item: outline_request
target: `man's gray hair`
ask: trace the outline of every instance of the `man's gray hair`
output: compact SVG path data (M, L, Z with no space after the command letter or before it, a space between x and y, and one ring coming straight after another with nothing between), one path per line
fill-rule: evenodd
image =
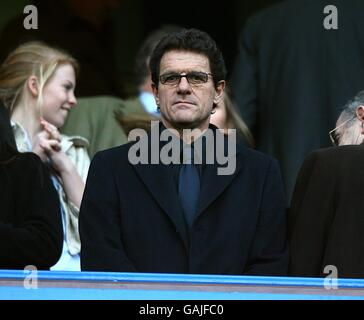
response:
M337 125L341 125L339 124L346 122L344 121L348 121L346 124L345 124L343 129L345 130L353 125L352 121L348 120L353 119L355 119L356 115L356 110L358 106L363 105L364 107L364 90L358 93L355 97L347 102L342 111L338 119Z

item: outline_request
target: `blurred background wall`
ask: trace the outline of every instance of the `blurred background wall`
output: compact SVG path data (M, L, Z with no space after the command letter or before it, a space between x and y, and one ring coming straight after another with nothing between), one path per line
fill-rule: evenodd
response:
M236 0L222 1L218 5L210 1L192 0L184 0L183 2L163 1L131 0L113 0L119 5L113 7L108 14L108 19L112 22L113 36L113 48L110 54L114 57L116 69L123 87L121 91L114 94L121 96L128 96L134 93L134 88L132 79L135 55L144 38L154 29L164 24L174 24L182 26L199 28L209 33L217 42L223 52L229 72L232 67L236 51L239 33L247 18L255 12L281 0ZM45 28L42 15L44 3L47 3L47 8L57 12L57 7L61 1L0 0L0 34L12 20L18 18L16 24L22 29L21 20L27 16L23 12L24 7L29 4L39 5L39 28ZM19 31L8 31L1 36L0 57L3 61L10 46L6 44L11 38L13 47L19 37ZM84 1L86 6L91 6L96 0ZM59 18L62 19L63 12L59 9ZM57 22L55 21L53 27L57 29ZM17 28L13 21L13 29ZM25 34L30 32L23 30Z

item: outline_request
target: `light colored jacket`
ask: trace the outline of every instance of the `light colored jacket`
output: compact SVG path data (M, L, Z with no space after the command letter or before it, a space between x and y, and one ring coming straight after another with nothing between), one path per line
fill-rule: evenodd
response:
M65 152L75 166L77 171L85 183L86 181L87 175L90 163L90 159L87 150L89 143L85 138L78 136L68 136L61 134L61 150ZM79 233L78 228L79 208L74 205L67 197L62 186L62 182L58 179L60 182L60 187L58 191L60 203L65 213L65 228L66 232L65 237L71 255L75 255L79 253L81 248ZM28 152L33 150L26 130L18 123L12 122L13 130L17 146L19 152Z

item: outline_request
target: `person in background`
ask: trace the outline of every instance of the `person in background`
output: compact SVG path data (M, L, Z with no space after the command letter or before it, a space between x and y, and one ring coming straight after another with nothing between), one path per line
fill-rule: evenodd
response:
M116 114L122 114L126 113L126 106L125 101L119 98L110 96L95 96L91 97L86 97L78 99L77 108L73 108L70 112L63 127L61 128L61 132L66 135L75 135L84 137L88 142L87 150L89 155L91 158L99 151L118 146L127 142L127 135L116 119ZM141 112L145 113L141 106Z
M150 73L148 65L150 56L156 44L166 35L172 31L177 30L179 27L171 25L165 25L152 32L145 40L141 46L135 59L135 69L134 74L135 84L138 90L138 94L125 100L119 98L108 96L98 96L86 97L79 99L78 108L71 110L65 124L61 130L64 134L73 135L79 135L86 138L89 142L88 151L91 158L99 151L122 145L128 141L127 137L130 130L140 126L149 130L151 120L159 118L159 112L152 91Z
M116 112L116 119L127 135L128 135L131 130L139 128L149 131L151 127L151 121L158 121L160 118L160 113L159 108L156 103L152 88L151 72L149 66L150 58L156 45L166 36L171 33L183 29L176 25L162 25L161 27L151 32L143 42L137 54L135 61L134 79L138 92L137 96L126 101L127 111ZM140 111L144 109L144 113Z
M229 80L232 96L238 107L241 115L251 131L256 143L256 149L277 158L280 164L287 197L287 207L289 206L297 175L304 159L311 151L330 146L330 141L327 132L333 127L344 103L363 88L364 60L364 0L286 0L260 11L249 18L243 28L239 39L237 56Z
M349 145L357 145L363 143L364 135L364 91L361 91L351 100L346 104L338 119L336 123L336 128L335 128L329 132L331 140L334 146Z
M137 54L135 61L135 65L134 76L137 88L138 88L138 100L142 105L145 111L155 117L159 117L160 115L153 93L152 87L151 72L149 66L150 57L154 49L159 42L159 41L172 32L175 32L182 29L182 28L176 25L163 25L150 33L143 42Z
M52 172L52 180L59 196L61 214L64 231L64 241L61 259L50 269L55 270L80 270L80 242L78 230L78 215L89 165L90 161L86 149L87 141L81 137L70 137L62 135L58 131L63 125L70 109L76 105L76 99L74 95L78 65L77 61L67 53L39 42L28 42L21 45L8 55L0 68L0 99L9 111L14 135L17 147L20 152L32 152L38 155Z
M351 278L364 278L364 254L362 247L364 240L364 221L363 217L364 207L364 153L363 139L364 135L364 91L361 91L350 101L346 105L337 122L337 127L329 132L335 147L320 149L312 152L305 158L297 179L288 216L289 226L290 256L289 274L293 276L321 277L328 276Z
M9 117L4 106L0 102L0 200L1 204L0 217L0 269L22 269L29 267L47 270L56 263L61 255L63 238L62 224L58 196L52 184L47 168L35 153L19 153L16 148Z
M238 142L250 147L254 147L254 139L249 129L244 121L240 116L237 110L236 106L232 100L230 93L226 86L224 93L223 99L217 104L210 118L210 122L219 128L224 130L226 135L228 133L228 129L236 129L237 137Z

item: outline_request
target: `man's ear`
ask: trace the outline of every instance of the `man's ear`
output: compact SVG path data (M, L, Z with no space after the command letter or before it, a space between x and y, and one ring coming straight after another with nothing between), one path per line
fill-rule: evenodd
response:
M36 77L36 76L33 75L29 77L26 84L27 84L27 88L28 88L32 95L32 96L37 97L39 93L38 86L38 81Z
M159 107L159 101L158 92L158 88L153 82L151 85L154 97L155 97L156 103Z
M362 124L361 133L364 134L364 106L362 105L361 105L356 108L356 113L357 117L361 122Z
M214 104L218 104L220 101L222 99L225 88L225 81L223 80L219 82L216 89L214 90L216 91L214 100Z

